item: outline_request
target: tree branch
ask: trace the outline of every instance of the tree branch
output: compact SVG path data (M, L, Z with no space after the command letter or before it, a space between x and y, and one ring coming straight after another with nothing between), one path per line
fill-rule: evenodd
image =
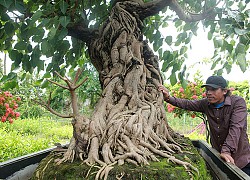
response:
M172 0L155 0L157 1L152 1L145 3L141 6L141 8L138 12L139 16L142 20L145 19L145 18L159 13L159 11L163 10L165 8L170 5Z
M50 103L47 103L40 99L38 100L40 101L34 100L34 102L40 105L53 114L59 116L57 117L67 118L71 118L74 116L72 114L66 115L59 113L50 107Z
M51 81L51 83L63 88L64 89L68 89L69 91L69 88L58 83L49 79L47 79L50 83Z
M206 10L199 14L196 14L189 12L186 13L182 7L180 6L176 0L172 0L172 1L169 6L170 6L171 9L176 12L176 13L180 19L186 22L193 22L202 20L214 15L213 11L214 9L214 7L208 8L210 9L203 8L205 9L206 9ZM219 0L218 4L221 1Z
M85 26L86 25L81 23L77 23L75 24L67 27L68 31L68 35L87 43L88 45L92 39L93 41L93 38L96 38L98 34L98 29L91 29Z
M88 78L87 76L84 80L77 85L75 86L75 90L76 89L84 83L85 83Z
M70 91L71 98L71 102L73 113L72 115L64 115L57 112L50 107L51 94L50 93L49 99L47 103L43 101L40 98L40 101L34 100L35 102L39 104L46 109L52 113L60 117L66 118L75 117L79 115L79 109L77 103L77 96L75 90L83 84L89 78L87 77L83 80L77 85L76 84L79 79L80 76L83 71L80 68L78 69L73 81L72 82L69 78L61 76L58 72L55 72L59 78L66 82L67 86L62 85L56 82L49 79L46 79L51 83L63 88L64 89L66 89Z
M181 7L177 1L178 0L155 0L157 1L153 1L142 4L141 6L137 12L138 13L140 18L142 19L146 19L145 18L156 14L168 6L174 11L175 11L179 18L184 21L187 22L193 22L201 20L211 16L214 14L213 11L214 7L212 7L208 9L204 8L205 9L202 13L198 14L191 13L189 12L185 12L183 8ZM219 0L218 4L221 0Z
M78 80L80 76L81 73L82 75L83 69L78 68L78 69L75 76L74 81L74 83L75 85Z

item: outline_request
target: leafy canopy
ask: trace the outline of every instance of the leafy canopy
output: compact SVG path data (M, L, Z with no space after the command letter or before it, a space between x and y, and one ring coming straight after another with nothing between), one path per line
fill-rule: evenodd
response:
M45 71L45 77L50 77L53 71L60 71L65 73L65 68L69 68L73 69L77 66L81 66L86 62L82 59L88 58L86 43L88 38L83 32L95 31L106 20L115 0L108 1L94 0L89 1L81 0L6 0L0 2L0 51L7 53L13 62L12 66L12 70L20 68L31 73L36 69ZM195 22L186 22L182 20L168 6L156 15L147 18L143 21L144 25L143 33L157 52L163 64L162 71L171 71L170 82L174 84L179 80L183 81L186 74L186 67L182 64L188 59L187 54L188 50L191 46L190 43L193 35L197 35L197 30L201 25L208 30L207 39L214 41L214 55L212 59L212 67L217 75L221 75L224 70L230 72L233 64L238 64L243 72L248 68L250 62L246 60L246 55L249 51L250 29L250 18L249 0L223 0L219 1L213 0L201 0L195 1L187 0L177 1L187 14L200 14L204 11L210 8L211 13L210 16L203 20ZM163 35L164 28L169 27L172 23L179 34L175 37L171 34ZM87 31L79 31L83 29ZM83 56L87 58L79 58ZM216 65L220 65L218 69Z

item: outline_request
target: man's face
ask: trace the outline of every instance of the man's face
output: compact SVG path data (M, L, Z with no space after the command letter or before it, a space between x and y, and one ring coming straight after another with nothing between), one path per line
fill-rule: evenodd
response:
M206 94L208 101L212 104L217 104L223 102L225 98L225 96L224 96L227 92L227 90L225 89L219 88L215 88L208 86L204 87L206 88Z

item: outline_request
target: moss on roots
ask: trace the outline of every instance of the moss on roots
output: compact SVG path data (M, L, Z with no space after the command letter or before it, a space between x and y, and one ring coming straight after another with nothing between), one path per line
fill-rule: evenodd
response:
M199 173L192 171L187 171L184 166L177 165L165 158L158 157L160 161L158 162L150 162L150 165L140 166L136 166L130 163L126 163L122 166L114 165L112 170L110 170L107 179L112 180L123 179L136 180L140 179L147 180L156 180L154 179L163 180L174 180L181 179L179 180L191 179L208 180L212 179L212 178L208 171L204 160L199 154L196 148L192 145L191 141L187 138L181 137L183 138L178 138L177 142L187 144L187 146L184 146L183 153L178 153L173 156L179 159L188 162L198 169ZM32 178L32 180L46 180L50 179L65 180L71 180L86 179L90 180L95 179L97 173L101 167L93 165L94 166L89 166L81 161L67 162L63 163L59 165L56 165L55 159L62 158L61 153L53 152L42 160Z

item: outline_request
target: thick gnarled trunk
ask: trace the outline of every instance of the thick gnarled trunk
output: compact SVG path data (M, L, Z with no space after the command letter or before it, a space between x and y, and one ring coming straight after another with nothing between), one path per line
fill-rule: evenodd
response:
M65 161L72 161L75 157L79 157L86 163L91 165L97 163L102 167L97 175L106 174L111 170L114 164L122 165L126 162L132 163L138 165L147 165L151 161L158 161L157 156L165 157L174 162L183 165L187 168L197 170L190 163L181 161L175 158L173 154L182 151L182 147L173 140L174 133L168 125L165 113L162 94L157 89L159 84L163 84L158 65L158 59L151 50L146 40L143 40L143 36L141 32L142 24L137 13L125 8L130 6L141 5L133 2L129 6L127 1L126 7L122 2L118 2L112 9L109 19L99 31L99 37L92 40L89 46L89 51L92 63L93 63L100 75L100 80L103 90L102 95L90 120L83 116L75 115L73 120L74 134L68 149L63 158L58 163Z

